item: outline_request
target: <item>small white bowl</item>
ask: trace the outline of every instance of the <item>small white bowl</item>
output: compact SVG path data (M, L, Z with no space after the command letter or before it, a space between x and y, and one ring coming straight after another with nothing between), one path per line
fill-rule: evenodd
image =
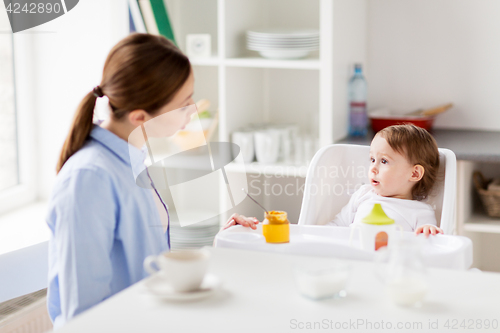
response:
M327 263L323 262L312 263L297 265L294 270L295 281L299 291L304 297L316 300L331 298L341 298L346 296L345 287L349 278L350 268L346 263L336 260Z

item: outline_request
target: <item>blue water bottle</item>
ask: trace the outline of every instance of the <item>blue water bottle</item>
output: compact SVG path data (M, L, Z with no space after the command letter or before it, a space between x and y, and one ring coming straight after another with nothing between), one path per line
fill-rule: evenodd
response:
M362 64L356 63L354 69L354 73L349 82L349 134L352 136L365 136L367 133L368 120L367 113L367 83L362 73Z

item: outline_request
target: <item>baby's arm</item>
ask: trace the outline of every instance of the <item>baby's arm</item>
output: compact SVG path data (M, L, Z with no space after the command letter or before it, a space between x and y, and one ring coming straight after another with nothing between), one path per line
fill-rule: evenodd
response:
M434 211L430 205L428 208L418 213L417 220L417 225L415 229L415 234L417 235L423 233L427 239L430 234L435 235L439 233L444 233L442 229L436 226L437 224Z
M354 215L352 211L352 204L350 200L349 203L342 208L341 212L338 213L333 220L327 223L327 225L334 226L349 226L351 223Z
M353 222L356 211L359 205L359 197L366 193L367 189L366 186L363 186L355 192L351 197L347 205L342 208L341 212L337 214L333 220L327 223L327 225L336 226L349 226Z
M234 213L229 219L224 226L222 230L224 230L234 225L241 225L245 227L249 227L255 230L257 228L256 225L260 222L254 217L248 217Z

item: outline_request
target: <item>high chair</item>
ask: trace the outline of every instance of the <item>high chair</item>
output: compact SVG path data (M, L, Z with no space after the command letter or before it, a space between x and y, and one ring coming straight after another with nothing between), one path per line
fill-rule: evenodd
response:
M315 155L309 167L305 182L304 194L298 225L323 225L332 220L348 202L351 196L360 186L369 182L368 173L370 161L369 156L370 146L335 144L320 149ZM440 164L437 180L428 198L424 200L434 208L439 227L443 229L444 234L453 234L455 230L456 173L456 156L450 149L439 148Z

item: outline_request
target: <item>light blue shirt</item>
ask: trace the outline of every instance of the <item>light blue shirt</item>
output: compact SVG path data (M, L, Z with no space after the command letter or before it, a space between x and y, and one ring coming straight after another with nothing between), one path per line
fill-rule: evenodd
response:
M81 149L70 158L58 174L49 203L49 210L46 220L51 232L49 243L49 263L48 310L55 328L62 326L66 321L147 276L143 266L144 259L149 255L156 255L168 249L168 233L163 232L159 212L153 199L154 191L136 186L131 161L144 161L144 153L104 128L94 125L90 137Z

